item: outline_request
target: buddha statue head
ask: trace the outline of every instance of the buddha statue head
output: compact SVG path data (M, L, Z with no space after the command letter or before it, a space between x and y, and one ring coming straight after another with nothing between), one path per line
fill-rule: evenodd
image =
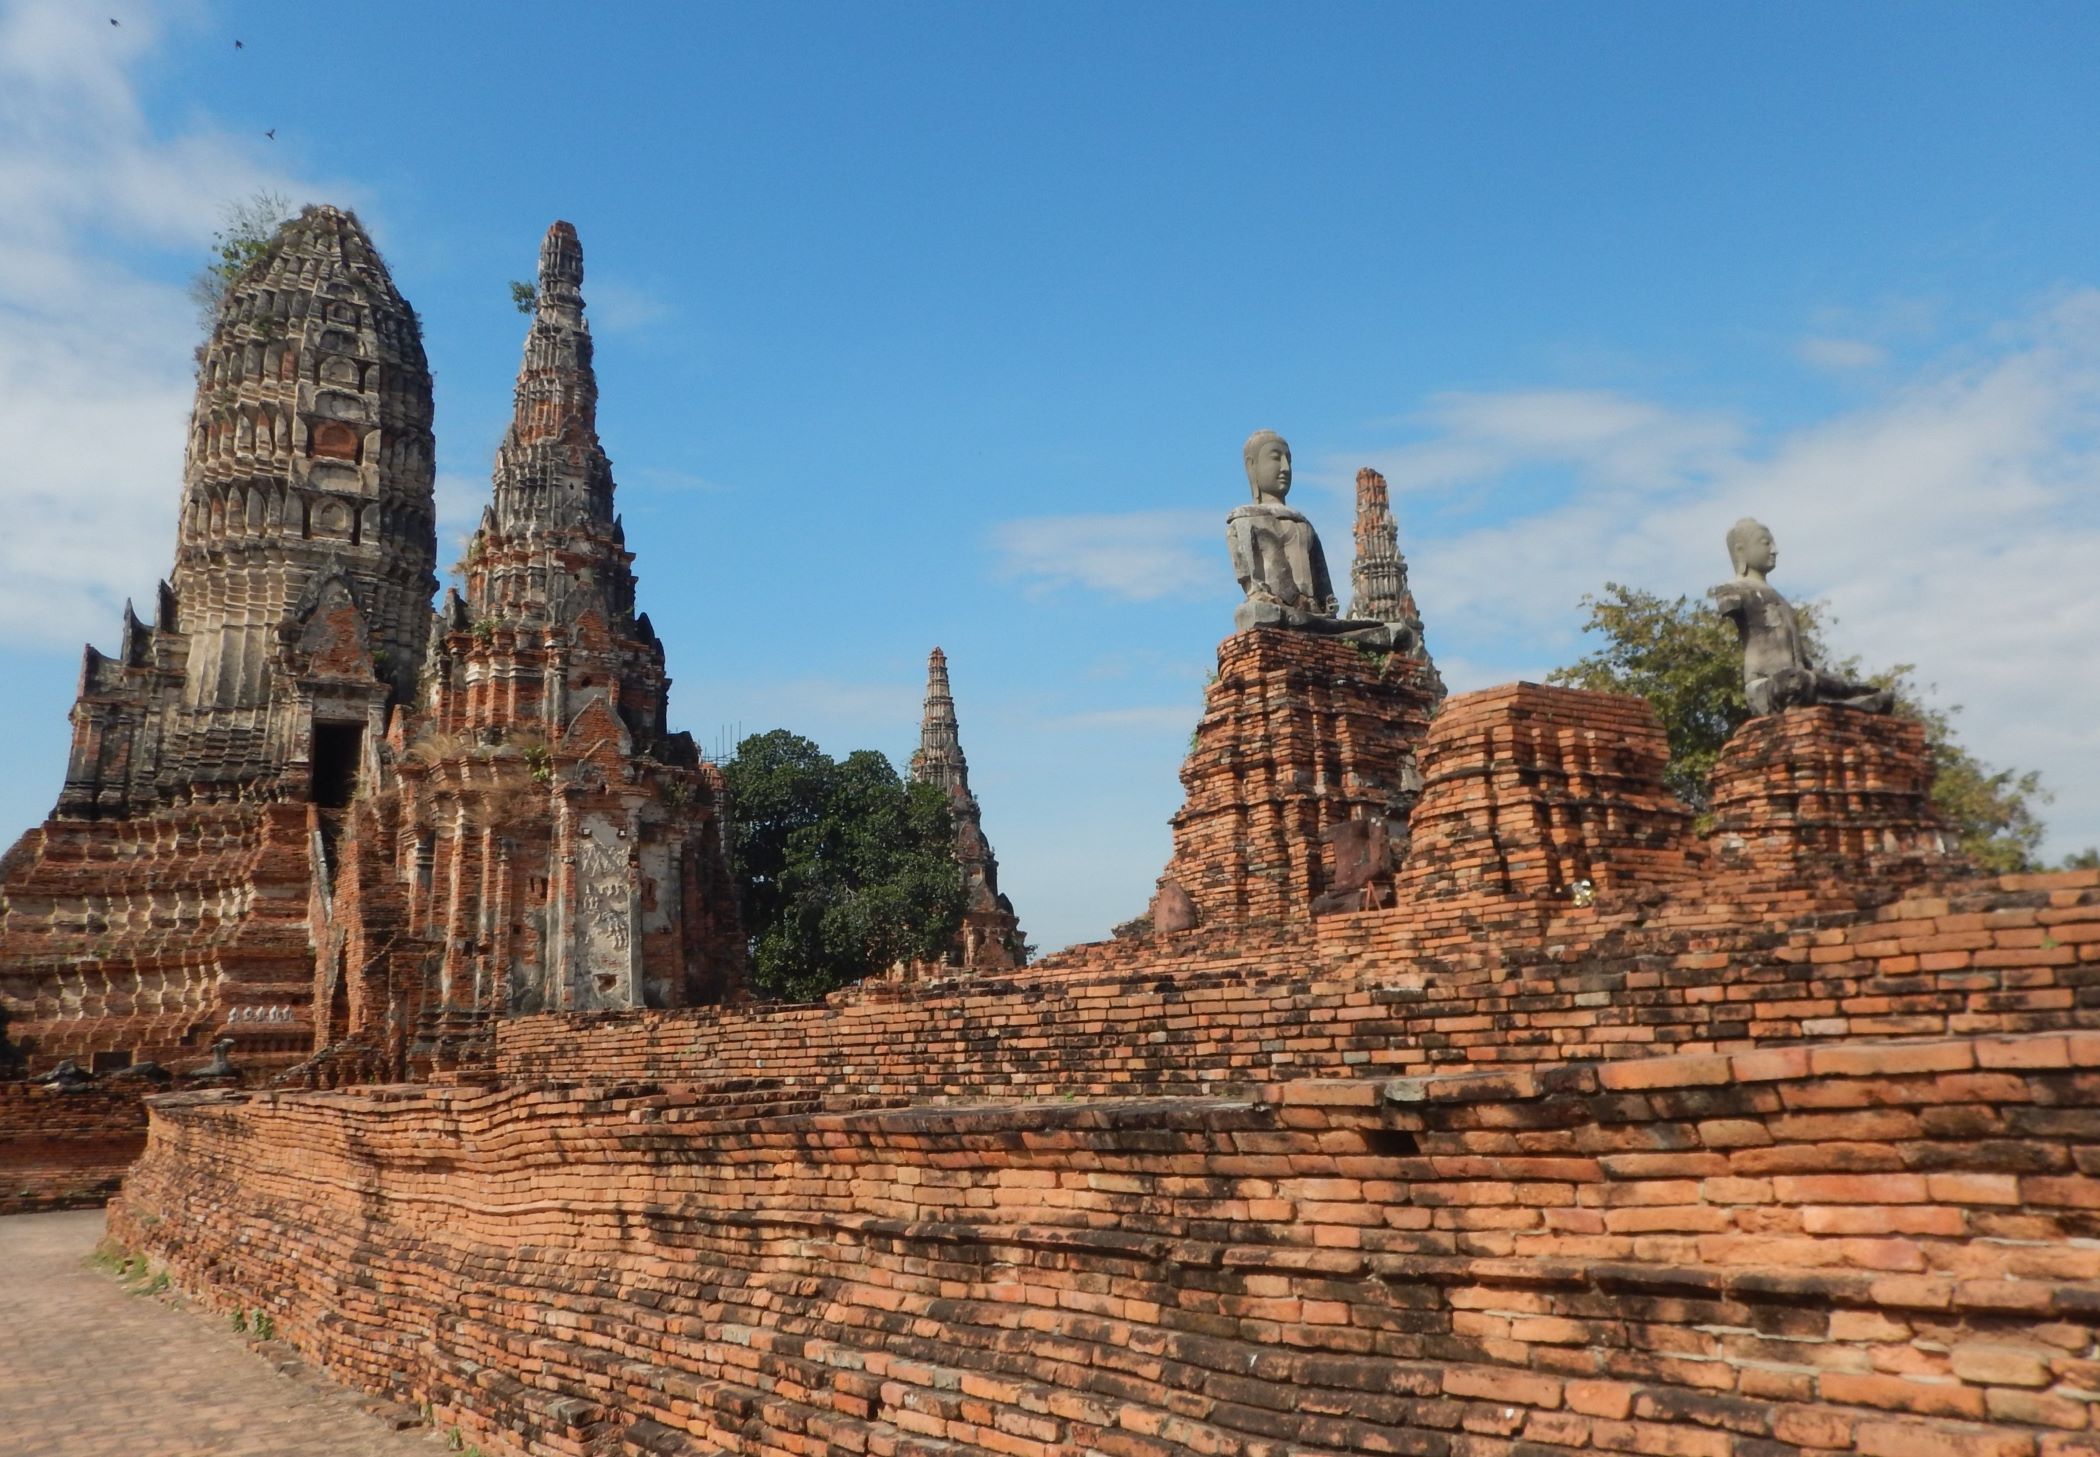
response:
M1732 567L1738 577L1752 577L1760 581L1777 565L1776 543L1769 529L1753 518L1745 517L1736 522L1729 530L1726 538Z
M1252 497L1256 502L1271 501L1280 504L1284 502L1290 489L1292 469L1290 447L1281 435L1271 430L1257 430L1243 445L1243 459Z

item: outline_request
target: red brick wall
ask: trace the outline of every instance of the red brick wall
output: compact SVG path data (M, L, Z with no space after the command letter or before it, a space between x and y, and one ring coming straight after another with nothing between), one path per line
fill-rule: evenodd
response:
M1349 818L1394 816L1393 831L1405 845L1405 809L1414 801L1414 747L1427 729L1435 692L1420 660L1371 655L1348 643L1298 632L1264 628L1226 638L1181 777L1187 798L1172 820L1174 851L1164 877L1182 886L1197 907L1199 924L1218 925L1307 916L1314 899L1329 889L1330 866L1323 858L1321 833Z
M72 1094L19 1082L0 1084L0 1215L40 1210L85 1207L102 1203L115 1192L123 1173L146 1146L147 1116L139 1088L97 1088Z
M124 820L49 820L8 869L0 906L0 994L13 1012L12 1037L32 1044L32 1067L44 1071L69 1056L85 1064L94 1052L119 1050L178 1069L202 1061L219 1034L236 1038L235 1059L246 1066L285 1066L311 1052L313 963L308 934L312 896L310 809L304 803L192 807ZM228 1020L231 1012L290 1008L293 1020Z
M1956 846L1943 831L1931 801L1932 772L1922 724L1906 718L1819 706L1751 719L1726 744L1713 774L1714 842L1725 863L1757 864L1785 871L1804 865L1840 863L1884 880L1945 865Z
M1297 1081L1245 1099L1149 1099L855 1110L772 1087L436 1089L164 1100L111 1227L212 1304L268 1309L280 1334L342 1376L436 1408L486 1451L1219 1454L1391 1452L1510 1457L1597 1450L1726 1457L1817 1451L1877 1457L2064 1457L2085 1451L2100 1379L2100 1034L1769 1050L1412 1080Z
M1587 910L1551 900L1476 895L1280 926L1110 943L1053 958L1024 974L921 986L868 985L820 1005L515 1018L497 1024L495 1070L502 1078L629 1078L656 1081L765 1077L849 1093L988 1095L1131 1091L1195 1092L1238 1083L1667 1052L1731 1050L1841 1037L1919 1037L2100 1027L2100 871L1958 880L1864 907L1859 889L1828 882L1781 890L1743 876L1703 879L1670 891L1601 898Z

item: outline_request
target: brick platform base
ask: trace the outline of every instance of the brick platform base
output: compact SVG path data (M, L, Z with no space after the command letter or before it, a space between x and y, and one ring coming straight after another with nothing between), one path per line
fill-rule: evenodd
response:
M1752 719L1726 744L1712 777L1714 824L1712 838L1725 863L1747 865L1786 875L1834 865L1885 883L1942 871L1953 861L1955 847L1931 805L1932 768L1921 723L1903 718L1821 705Z

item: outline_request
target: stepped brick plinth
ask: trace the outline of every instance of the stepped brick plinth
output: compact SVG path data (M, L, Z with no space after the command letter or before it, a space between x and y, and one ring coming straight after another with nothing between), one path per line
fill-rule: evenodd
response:
M1570 896L1582 881L1598 894L1679 880L1693 872L1699 853L1689 831L1690 812L1662 782L1668 743L1653 707L1642 698L1520 683L1454 697L1446 702L1421 750L1423 789L1413 815L1411 844L1398 889L1403 902L1480 894L1538 898Z
M1726 865L1745 865L1775 873L1823 871L1899 877L1945 866L1956 848L1931 803L1932 765L1923 725L1909 718L1817 705L1749 719L1725 745L1712 776L1712 843Z
M236 1039L235 1062L248 1066L286 1066L311 1049L312 1033L307 1010L312 974L309 922L318 836L312 807L303 803L197 806L119 820L53 820L29 834L11 855L0 927L0 991L13 1015L12 1034L28 1048L31 1071L45 1070L67 1057L89 1066L110 1055L178 1067L201 1060L220 1035Z
M1415 746L1425 732L1438 689L1418 658L1377 653L1328 637L1277 628L1259 628L1231 636L1218 649L1218 669L1181 776L1187 799L1172 821L1174 852L1163 879L1187 894L1199 926L1305 918L1332 883L1330 856L1322 837L1346 821L1369 817L1387 821L1396 852L1404 849L1406 818L1419 782L1414 762Z

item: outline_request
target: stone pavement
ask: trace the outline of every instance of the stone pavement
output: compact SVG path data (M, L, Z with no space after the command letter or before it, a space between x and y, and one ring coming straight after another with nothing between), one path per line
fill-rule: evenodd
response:
M394 1431L367 1398L334 1385L302 1364L289 1376L277 1374L282 1362L252 1349L224 1318L180 1308L169 1300L131 1293L113 1276L86 1263L103 1232L103 1214L95 1210L0 1217L0 1452L15 1457L429 1457L449 1447L443 1435L422 1427Z

